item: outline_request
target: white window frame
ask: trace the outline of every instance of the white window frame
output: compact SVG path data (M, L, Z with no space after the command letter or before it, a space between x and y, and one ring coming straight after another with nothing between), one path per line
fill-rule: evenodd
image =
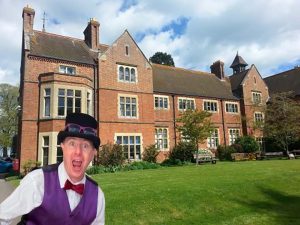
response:
M124 155L127 160L132 161L138 161L142 159L142 154L143 150L142 146L142 134L140 133L115 133L115 138L114 136L115 143L119 144L121 145L124 152ZM130 147L133 146L134 150L134 152L133 157L130 151ZM128 145L127 150L129 150L125 152L124 149L124 145ZM140 150L139 154L137 154L137 146L140 146ZM117 137L121 137L122 141L122 143L117 143L119 142L119 138ZM127 136L127 144L124 144L124 139L125 141ZM130 137L134 137L133 143L131 143L129 142L133 139ZM137 143L137 137L139 137L139 143Z
M254 121L258 123L264 122L264 113L260 112L254 112Z
M239 112L239 104L235 102L225 102L225 112L227 113L234 114L238 114Z
M44 166L51 164L49 163L50 155L50 146L51 148L50 143L51 143L50 136L46 135L42 136L42 146L41 150L42 158L41 156L42 162L41 161L43 167ZM48 152L47 158L47 162L45 162L44 148L45 149L47 149L47 154ZM45 144L45 138L48 138L48 144Z
M252 91L252 102L255 104L261 104L262 102L262 93L257 91Z
M193 98L179 97L177 103L178 101L178 110L181 111L185 111L189 109L194 110L196 109L196 106L195 99ZM180 108L180 105L183 105L183 103L185 107L184 108ZM189 107L191 108L186 107L189 105L191 106L195 106L193 107ZM180 101L182 101L182 104L180 104Z
M130 95L122 94L118 94L118 117L120 118L137 119L139 118L139 113L138 100L138 96L136 95ZM128 116L126 114L127 110L127 106L126 101L129 97L130 101L130 114L132 115ZM122 115L121 104L121 98L125 98L123 99L125 100L123 104L125 105L124 108L124 115ZM132 103L132 99L135 99L135 103L136 115L134 116L132 116L133 112L134 104Z
M156 127L155 130L155 144L158 149L162 151L165 151L169 150L169 132L168 128L162 127Z
M71 75L75 75L76 73L76 67L72 66L63 65L59 65L59 73L67 74Z
M219 109L218 102L219 101L213 100L203 100L203 110L213 113L217 113ZM207 104L206 103L210 104L209 105L209 109L205 109Z
M239 137L240 137L240 129L238 128L229 128L228 130L229 136L228 134L229 140L229 145L230 145L234 144L235 140Z
M169 96L163 95L154 95L154 109L159 110L169 110ZM165 103L168 106L166 107L165 108ZM160 104L161 102L162 104L162 105Z
M117 78L118 82L129 83L137 83L138 81L138 76L137 67L130 66L124 65L118 65L117 68ZM123 69L123 79L121 79L120 74L120 70L121 66ZM129 72L128 75L128 80L125 78L127 77L126 74L126 70L127 68ZM133 78L132 71L134 71L134 80Z
M214 128L211 132L210 136L207 139L207 147L210 149L217 149L217 148L220 143L219 133L219 129L218 128Z
M43 102L44 100L43 109L43 116L46 117L51 117L51 95L52 89L49 87L45 87L47 88L44 88L43 92L44 94L43 99L44 97ZM48 109L46 112L47 104L48 105ZM48 95L47 90L49 90L49 94ZM46 113L47 111L47 115ZM49 116L48 114L49 112Z
M73 89L62 87L58 87L57 90L57 115L60 117L65 117L68 113L68 99L72 99L72 112L82 112L83 110L83 105L82 107L83 101L82 103L83 95L83 91L78 89ZM59 100L60 98L64 98L64 113L63 115L59 115ZM78 107L76 107L76 103L78 100L79 98L80 102L79 111L78 110L77 111ZM64 90L64 95L59 95L60 90ZM73 92L73 95L68 95L69 90ZM81 96L76 96L76 91L78 93L79 91L80 95Z

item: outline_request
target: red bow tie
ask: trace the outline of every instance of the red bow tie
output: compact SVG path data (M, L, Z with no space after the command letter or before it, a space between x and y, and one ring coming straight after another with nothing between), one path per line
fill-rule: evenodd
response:
M84 190L84 184L79 184L75 185L73 184L68 180L66 180L65 185L63 189L66 190L72 189L74 191L81 195L83 194Z

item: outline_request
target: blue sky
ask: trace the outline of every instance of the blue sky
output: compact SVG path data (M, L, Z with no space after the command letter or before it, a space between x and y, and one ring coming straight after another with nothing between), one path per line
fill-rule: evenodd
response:
M195 70L210 71L209 66L218 59L225 63L225 71L227 75L231 75L233 71L229 68L237 52L242 56L249 66L253 64L258 68L260 74L264 77L288 70L300 64L300 6L300 0L252 0L251 4L243 0L191 0L187 1L179 0L90 0L53 0L49 1L31 0L0 0L0 31L1 35L0 50L0 83L18 84L21 54L22 26L22 10L27 4L35 10L34 30L42 30L42 20L44 11L46 15L46 31L52 33L83 39L83 32L90 18L96 18L100 23L100 43L111 45L127 28L147 58L151 57L157 51L166 52L172 55L176 66Z

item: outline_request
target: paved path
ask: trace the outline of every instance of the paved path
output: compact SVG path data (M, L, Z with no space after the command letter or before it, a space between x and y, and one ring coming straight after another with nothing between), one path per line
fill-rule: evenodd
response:
M0 202L1 202L9 196L10 194L14 189L14 188L10 183L5 181L4 179L0 179ZM16 225L20 220L20 218L16 218L11 225Z

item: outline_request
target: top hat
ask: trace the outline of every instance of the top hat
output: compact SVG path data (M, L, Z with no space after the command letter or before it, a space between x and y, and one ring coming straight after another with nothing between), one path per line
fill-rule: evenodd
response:
M98 124L96 120L91 116L87 114L79 113L72 113L67 115L65 123L65 129L59 132L58 135L58 144L62 143L65 139L67 137L74 137L83 138L91 141L96 149L98 149L100 144L100 139L97 135L97 130Z

